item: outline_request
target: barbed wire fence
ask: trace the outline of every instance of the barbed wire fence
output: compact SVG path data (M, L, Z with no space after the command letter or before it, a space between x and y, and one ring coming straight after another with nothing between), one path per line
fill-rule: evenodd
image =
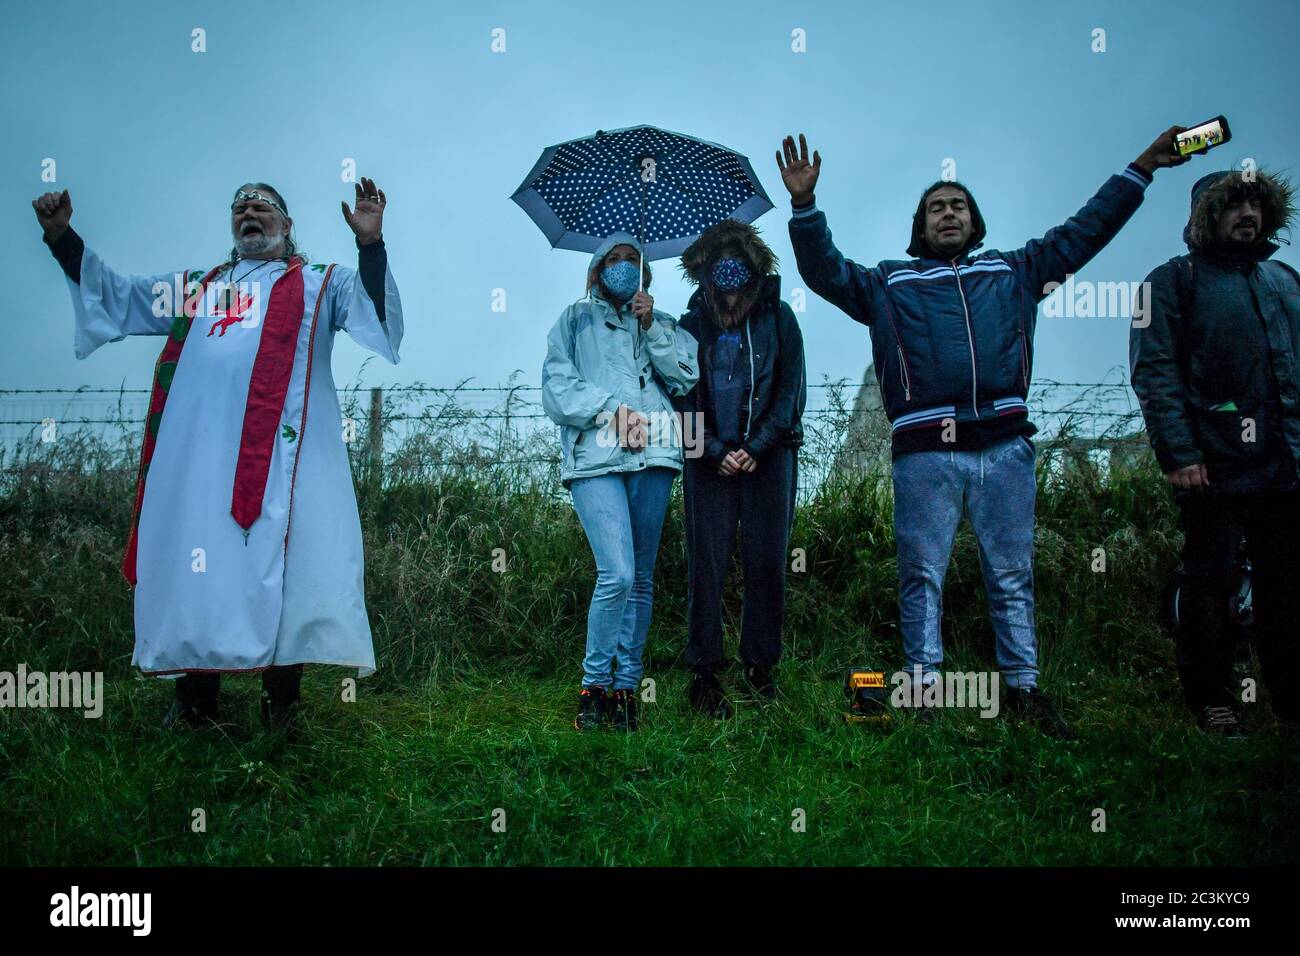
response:
M355 472L366 481L420 481L472 474L510 490L521 486L559 486L560 452L556 428L542 409L540 386L510 381L503 385L484 386L465 381L451 385L408 384L373 387L353 385L336 389L341 413L338 425ZM144 386L71 387L0 388L0 469L10 471L42 458L43 448L71 436L100 448L95 467L101 470L133 470L151 390ZM1132 457L1147 453L1147 441L1133 392L1121 372L1110 381L1086 382L1035 381L1029 395L1030 416L1040 430L1036 440L1049 465L1086 458L1105 472L1116 454ZM805 441L800 453L801 497L808 497L834 472L889 467L889 432L876 384L839 380L810 384L803 422Z

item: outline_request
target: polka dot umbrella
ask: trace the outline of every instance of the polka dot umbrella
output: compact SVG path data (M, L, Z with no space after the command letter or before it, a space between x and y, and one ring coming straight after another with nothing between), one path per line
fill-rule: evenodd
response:
M730 217L749 223L774 207L747 158L728 148L679 133L644 125L595 134L547 148L511 198L534 220L554 248L593 252L609 234L622 230L641 238L648 261L680 255L706 228Z

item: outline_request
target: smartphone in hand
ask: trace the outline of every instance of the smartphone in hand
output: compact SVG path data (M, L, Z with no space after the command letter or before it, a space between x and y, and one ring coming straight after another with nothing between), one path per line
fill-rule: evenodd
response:
M1231 140L1231 132L1226 118L1221 115L1196 125L1175 136L1175 148L1179 155L1183 157L1205 153L1210 149Z

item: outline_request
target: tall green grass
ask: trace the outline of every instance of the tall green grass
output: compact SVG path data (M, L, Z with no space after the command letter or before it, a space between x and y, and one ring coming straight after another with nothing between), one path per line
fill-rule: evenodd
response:
M1231 864L1295 862L1299 828L1296 734L1274 727L1264 702L1248 710L1254 739L1232 744L1196 731L1180 705L1169 640L1157 623L1159 595L1177 559L1176 517L1153 462L1041 469L1036 558L1038 617L1045 687L1082 734L1078 744L1053 742L1011 721L951 713L933 728L900 718L888 732L844 724L840 682L848 665L901 666L889 481L882 471L826 477L798 511L791 547L803 549L808 569L789 575L785 658L778 673L783 699L765 707L739 693L737 718L721 723L696 718L685 705L685 568L680 501L671 506L660 555L647 669L657 688L638 736L577 735L570 724L594 571L585 538L541 448L457 444L431 426L371 463L360 441L353 455L367 559L366 592L380 668L352 704L340 700L340 671L308 669L306 735L294 744L256 731L254 680L228 679L225 727L168 734L157 726L171 688L132 674L131 596L118 571L135 478L132 443L73 436L8 457L0 474L0 669L101 670L109 697L100 721L65 711L0 711L0 863L660 863ZM962 528L945 590L945 642L949 667L990 670L993 652L974 539ZM731 650L740 599L738 573L726 593ZM208 813L207 833L189 829L196 806ZM1097 807L1109 814L1106 833L1091 829ZM504 834L489 826L497 808L507 813ZM806 832L790 828L797 808L807 814ZM1091 570L1098 547L1105 550L1105 573ZM505 572L492 569L496 548L505 550Z

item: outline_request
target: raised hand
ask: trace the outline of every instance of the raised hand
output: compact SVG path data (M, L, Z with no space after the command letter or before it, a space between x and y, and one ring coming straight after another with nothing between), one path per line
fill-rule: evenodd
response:
M342 210L345 220L356 236L359 243L363 245L378 241L382 236L382 222L386 201L383 191L371 180L363 177L356 186L355 209L350 210L346 201L342 201Z
M46 241L53 242L59 238L68 227L73 210L69 193L66 189L61 192L47 192L31 202L44 233Z
M1175 138L1178 134L1185 131L1187 127L1175 125L1158 136L1155 141L1133 162L1150 175L1158 168L1174 166L1187 162L1189 157L1181 156L1176 149Z
M783 181L794 203L798 205L805 205L813 201L813 194L820 172L820 155L815 150L810 163L805 135L801 133L799 137L799 145L797 149L793 137L788 135L783 141L782 150L777 152L776 157Z

